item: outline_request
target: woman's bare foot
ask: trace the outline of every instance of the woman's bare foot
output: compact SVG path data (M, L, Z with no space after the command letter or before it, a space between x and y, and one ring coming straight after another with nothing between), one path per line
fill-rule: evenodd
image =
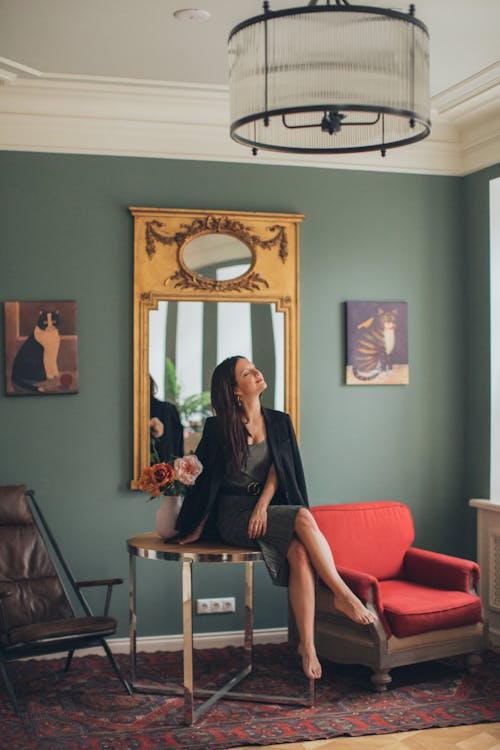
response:
M308 679L319 679L322 674L322 669L315 650L314 646L308 647L299 644L298 652L301 657L303 670Z
M348 618L357 623L365 625L374 623L376 618L362 603L351 591L345 594L334 594L334 603L336 608L345 614Z

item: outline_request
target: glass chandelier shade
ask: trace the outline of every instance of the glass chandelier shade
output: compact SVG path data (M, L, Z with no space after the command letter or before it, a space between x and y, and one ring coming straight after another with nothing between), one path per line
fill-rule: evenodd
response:
M231 31L229 38L231 137L239 143L258 149L300 153L337 153L379 150L384 154L387 149L421 140L430 134L430 116L428 32L424 24L413 16L413 6L408 13L373 7L348 5L345 0L337 0L337 5L318 6L313 0L309 6L272 12L264 2L264 14L243 21Z

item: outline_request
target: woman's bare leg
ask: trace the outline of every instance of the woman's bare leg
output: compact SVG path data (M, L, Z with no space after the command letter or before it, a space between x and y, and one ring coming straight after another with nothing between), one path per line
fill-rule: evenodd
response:
M317 679L321 677L322 670L318 660L314 644L315 581L315 575L305 547L298 539L294 538L290 545L287 556L290 567L288 590L290 604L294 614L300 640L298 650L302 660L302 664L305 675L310 679Z
M355 595L339 575L328 543L309 510L302 508L297 514L295 524L295 533L306 549L313 567L324 583L333 592L335 599L335 607L341 611L353 621L362 624L369 624L375 622L375 617L362 603Z

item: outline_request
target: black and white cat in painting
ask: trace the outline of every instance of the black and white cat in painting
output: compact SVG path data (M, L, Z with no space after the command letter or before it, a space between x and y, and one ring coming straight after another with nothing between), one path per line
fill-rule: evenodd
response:
M59 377L60 373L57 362L60 344L60 335L59 330L60 310L40 310L39 317L32 333L21 346L15 357L12 368L12 382L14 387L35 393L44 393L43 381L52 380Z

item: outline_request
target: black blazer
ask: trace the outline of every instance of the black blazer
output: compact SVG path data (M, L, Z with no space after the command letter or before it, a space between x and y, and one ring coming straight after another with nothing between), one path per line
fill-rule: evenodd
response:
M184 453L184 446L183 429L178 411L176 407L173 403L161 401L152 396L150 397L150 418L157 417L164 424L164 432L161 438L155 439L155 445L160 461L169 462L172 456L181 457Z
M177 530L181 537L187 536L194 531L203 519L207 516L202 535L204 539L217 539L217 497L225 471L225 465L216 428L216 417L211 417L206 420L202 438L195 453L203 465L203 472L198 478L195 485L188 489L177 522ZM288 414L263 407L263 415L265 419L268 445L278 478L278 489L272 501L273 504L301 505L308 507L307 493L302 463L292 423Z

